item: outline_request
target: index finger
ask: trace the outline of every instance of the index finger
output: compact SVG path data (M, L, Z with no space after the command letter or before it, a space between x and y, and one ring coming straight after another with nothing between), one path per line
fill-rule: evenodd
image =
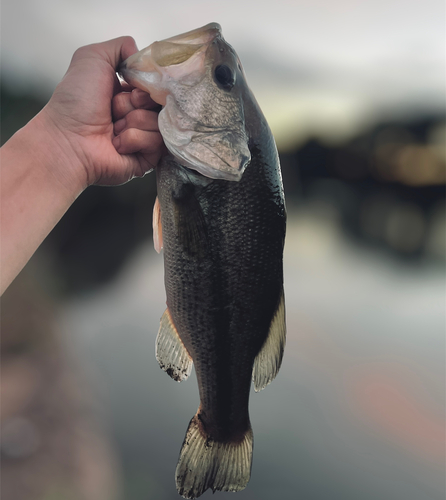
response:
M159 106L150 96L149 94L138 89L135 89L131 92L122 92L115 95L112 101L112 111L114 122L122 118L135 109L139 109L156 110Z
M137 88L135 88L131 93L130 99L132 104L135 108L150 109L154 110L160 105L151 98L150 94Z

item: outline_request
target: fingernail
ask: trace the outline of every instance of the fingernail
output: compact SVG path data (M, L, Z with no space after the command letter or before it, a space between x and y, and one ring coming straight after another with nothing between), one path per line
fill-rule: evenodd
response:
M123 118L115 122L114 127L114 131L117 136L126 126L126 122L125 118Z

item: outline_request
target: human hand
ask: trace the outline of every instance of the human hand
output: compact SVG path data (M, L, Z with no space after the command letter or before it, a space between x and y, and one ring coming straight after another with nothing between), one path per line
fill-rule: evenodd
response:
M0 188L2 240L1 265L2 271L0 291L3 292L77 197L89 184L117 185L123 183L136 176L141 176L156 166L165 147L158 129L158 107L146 93L121 85L115 72L120 62L138 50L132 37L123 37L106 42L83 47L76 51L67 72L48 103L39 114L13 135L1 148L1 179Z
M54 140L52 146L58 148L57 156L59 160L55 174L64 183L77 183L81 190L91 184L114 185L121 184L136 176L141 176L155 167L159 160L163 150L163 141L158 129L158 105L145 93L136 89L131 93L129 87L122 87L116 75L118 64L138 50L132 37L122 37L109 41L82 47L75 52L67 72L47 105L37 117L48 130Z

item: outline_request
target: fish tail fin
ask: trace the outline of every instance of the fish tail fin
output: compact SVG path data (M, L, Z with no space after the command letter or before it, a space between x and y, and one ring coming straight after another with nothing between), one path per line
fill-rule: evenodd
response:
M197 413L191 420L184 440L176 470L176 482L178 493L188 499L195 499L205 492L209 487L213 490L237 492L245 488L250 478L252 458L253 436L251 426L242 438L236 442L220 442L214 441L203 432L201 423Z

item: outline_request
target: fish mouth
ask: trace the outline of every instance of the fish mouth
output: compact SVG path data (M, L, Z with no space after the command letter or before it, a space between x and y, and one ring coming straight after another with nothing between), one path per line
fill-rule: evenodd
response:
M169 42L182 44L187 43L199 44L208 43L212 41L217 36L221 35L222 32L220 24L213 22L201 27L179 35L174 36L164 40L165 42Z
M200 28L156 42L131 56L121 64L119 71L126 82L144 91L148 92L154 101L164 107L158 117L159 128L167 148L179 164L192 169L209 178L239 181L251 158L244 121L243 106L234 105L231 107L241 111L232 111L234 118L227 121L228 126L222 129L215 123L201 126L199 90L215 84L212 78L212 69L221 54L228 52L233 55L233 50L224 40L219 23L211 23ZM198 99L198 106L189 115L184 103L189 99ZM181 103L175 98L177 94L181 95Z
M118 68L118 72L126 82L149 93L156 102L164 106L167 93L154 87L163 87L163 81L165 77L167 68L169 79L174 78L179 79L189 74L198 75L204 65L205 53L208 46L218 37L222 37L221 26L217 23L210 23L205 26L161 41L157 41L126 59Z

